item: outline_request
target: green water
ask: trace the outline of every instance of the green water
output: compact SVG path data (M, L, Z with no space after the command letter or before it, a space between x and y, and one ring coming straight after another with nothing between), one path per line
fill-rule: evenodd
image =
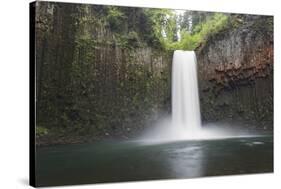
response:
M238 174L273 172L273 136L264 136L262 137L240 138L213 140L187 141L150 145L144 145L137 142L113 142L89 144L63 145L48 147L38 147L36 159L36 181L39 186L76 184L108 182L129 181L160 179L189 178L207 176Z

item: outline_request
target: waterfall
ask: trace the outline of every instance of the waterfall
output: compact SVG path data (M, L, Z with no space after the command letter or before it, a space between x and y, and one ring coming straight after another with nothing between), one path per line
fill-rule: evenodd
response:
M225 125L216 123L217 124L208 123L206 127L201 128L201 119L198 87L197 70L197 62L195 53L192 51L188 51L176 50L173 55L172 70L172 119L168 118L164 118L157 123L154 128L149 130L150 131L144 134L142 144L154 144L166 142L183 140L206 139L231 138L239 136L248 137L249 134L232 129L226 128L222 129Z
M160 120L155 126L154 129L149 130L149 132L145 133L143 138L145 138L145 144L152 144L164 142L183 140L187 140L208 138L209 139L218 137L220 133L215 130L212 131L208 129L201 129L201 119L199 97L198 87L197 70L197 63L196 56L194 51L190 51L176 50L173 55L172 70L172 119L168 118Z
M192 134L192 132L198 131L201 127L201 123L200 108L198 90L197 69L197 65L196 56L194 51L188 51L176 50L173 55L172 76L172 126L180 132L186 133L188 135Z
M217 124L210 123L206 124L206 127L201 127L201 119L198 87L197 70L197 63L194 51L188 51L176 50L174 53L172 65L172 120L170 117L164 118L155 125L153 129L148 130L141 139L143 144L154 144L173 141L188 140L218 139L240 137L249 137L250 135L242 130L241 131L229 128L223 128L224 124L215 123Z

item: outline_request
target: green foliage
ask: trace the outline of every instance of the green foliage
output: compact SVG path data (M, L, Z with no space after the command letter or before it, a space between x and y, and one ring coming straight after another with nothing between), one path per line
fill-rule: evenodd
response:
M127 36L128 43L135 47L139 47L138 46L140 42L140 40L138 34L139 33L134 32L136 31L132 31L128 33L128 38Z
M209 19L207 21L197 25L195 29L195 34L196 34L200 35L201 39L201 40L205 40L209 38L210 36L215 34L219 32L224 29L227 25L228 21L228 16L222 13L216 13Z
M40 136L38 137L48 135L49 131L47 128L39 126L36 126L36 136Z
M186 11L185 16L177 16L173 11L166 9L145 9L145 13L150 24L153 29L150 36L155 42L158 41L158 46L159 46L167 50L174 50L178 49L187 50L194 50L200 43L204 43L209 37L225 29L228 25L229 16L221 13L206 13L194 12ZM191 17L192 23L188 22L188 16ZM180 29L180 34L178 37L177 35ZM188 30L191 29L191 31Z
M179 41L171 43L169 40L166 40L164 44L166 49L173 50L179 49L186 50L194 50L198 45L207 41L209 37L221 31L227 27L227 25L229 17L221 13L216 13L204 22L200 23L197 24L192 33L185 30L181 31L181 35L180 33L181 38Z
M189 33L185 31L184 30L181 34L182 39L178 42L176 44L176 49L190 50L194 50L199 44L201 42L202 38L200 34L196 33L192 35Z
M142 45L141 41L139 37L138 33L134 32L136 31L132 31L130 32L126 35L121 34L117 34L113 35L115 36L115 44L120 47L123 48L127 49L131 49L139 47Z
M175 18L172 11L167 9L145 9L145 14L151 26L152 30L150 37L156 45L160 46L165 47L165 43L168 41L172 41L173 38L175 33L174 33L176 25Z
M120 9L119 7L113 6L109 6L108 9L107 13L106 20L109 24L111 30L113 31L120 32L122 28L120 26L124 20L125 19L125 15L124 14Z

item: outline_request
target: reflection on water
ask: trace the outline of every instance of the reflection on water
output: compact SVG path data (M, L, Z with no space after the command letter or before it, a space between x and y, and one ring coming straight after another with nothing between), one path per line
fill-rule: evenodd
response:
M169 149L165 152L167 152L166 156L168 160L169 165L167 166L170 166L175 177L183 177L187 178L198 177L203 175L202 171L202 162L204 155L202 149L202 147L198 146L188 146L190 147L186 147L177 149Z
M184 178L188 178L204 176L250 173L273 172L273 145L272 136L266 136L264 137L241 138L195 141L182 141L170 143L149 145L145 145L135 142L122 142L89 144L71 145L66 145L38 148L36 162L37 168L36 173L37 177L36 180L38 184L42 186L51 185L57 185L91 183L106 182L129 181L159 179Z

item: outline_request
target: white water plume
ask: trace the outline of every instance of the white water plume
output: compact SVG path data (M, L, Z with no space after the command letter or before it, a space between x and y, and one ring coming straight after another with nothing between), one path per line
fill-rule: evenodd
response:
M250 137L254 135L244 131L238 126L232 127L228 125L212 124L201 126L201 120L197 73L197 62L195 53L192 51L175 50L173 58L172 73L172 116L161 120L150 130L142 137L141 141L147 144L150 143L152 144L157 143L184 140L204 140L240 137Z
M176 129L179 133L185 135L186 134L198 132L201 128L201 122L200 109L198 89L196 57L194 51L186 51L176 50L173 57L172 78L172 124Z

